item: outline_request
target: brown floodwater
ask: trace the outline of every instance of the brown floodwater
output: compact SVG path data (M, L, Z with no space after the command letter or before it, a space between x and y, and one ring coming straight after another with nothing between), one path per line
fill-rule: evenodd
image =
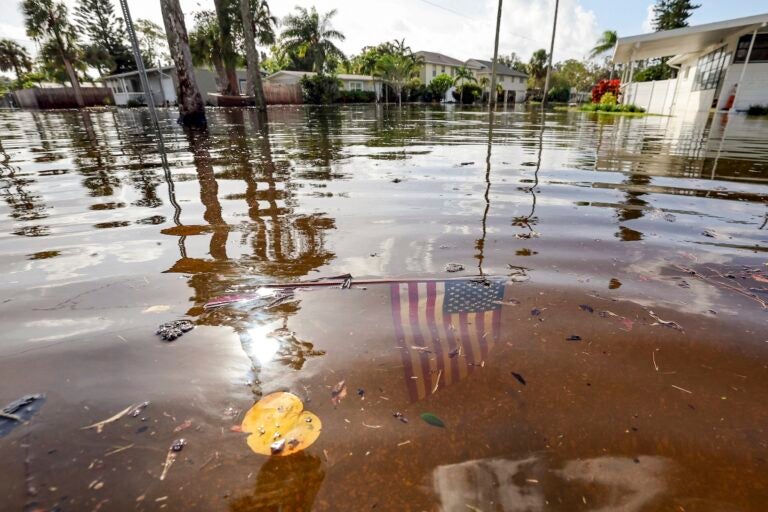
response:
M4 410L21 418L0 417L1 510L412 511L765 511L768 500L768 120L743 116L619 117L521 109L498 112L490 135L487 112L472 108L351 106L331 109L295 107L269 109L267 122L250 110L210 110L208 131L188 131L175 124L175 111L161 110L163 152L145 109L0 113L0 330L0 406L36 394L30 406ZM239 425L259 398L278 391L292 392L323 424L316 442L297 454L270 457L252 452ZM351 287L317 286L257 297L261 284L305 281L351 274ZM159 325L186 318L196 328L171 342L154 334ZM205 309L216 298L233 295L253 299ZM172 443L184 438L183 450L169 453ZM85 427L118 416L98 429Z

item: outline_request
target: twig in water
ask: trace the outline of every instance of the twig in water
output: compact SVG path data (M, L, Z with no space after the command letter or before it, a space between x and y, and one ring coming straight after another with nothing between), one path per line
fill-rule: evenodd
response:
M692 391L685 389L681 387L675 385L671 385L672 387L689 394L692 394Z
M655 370L656 371L658 372L659 370L659 368L656 362L655 357L655 351L652 351L652 355L653 363Z
M657 316L653 311L649 310L649 315L657 322L650 325L661 325L672 328L679 331L684 332L684 331L681 325L674 321L670 321L664 320Z
M91 429L95 428L98 433L102 433L104 426L108 424L118 420L127 414L132 410L139 406L137 404L129 406L123 410L111 417L88 426L83 427L80 429Z
M432 394L436 393L437 389L438 390L440 379L442 374L442 370L441 368L438 372L435 384L432 390Z
M135 443L132 443L132 444L115 449L106 453L105 456L109 456L129 449L133 447Z

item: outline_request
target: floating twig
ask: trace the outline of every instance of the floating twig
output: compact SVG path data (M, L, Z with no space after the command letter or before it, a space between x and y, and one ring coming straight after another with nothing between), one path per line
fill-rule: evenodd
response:
M105 456L108 456L122 452L131 448L136 444L133 443L126 446L120 447L109 452L105 453Z
M139 406L133 404L111 417L88 426L82 427L83 430L87 429L91 429L96 428L97 433L101 433L106 425L113 422L118 420L127 414L132 410Z
M652 351L652 358L654 367L657 372L659 371L659 368L656 362L655 357L655 351Z
M442 370L441 368L438 372L434 387L433 386L432 393L433 394L435 394L438 389L440 380L442 374Z
M689 394L692 394L692 391L685 389L681 387L675 385L671 385L672 387Z

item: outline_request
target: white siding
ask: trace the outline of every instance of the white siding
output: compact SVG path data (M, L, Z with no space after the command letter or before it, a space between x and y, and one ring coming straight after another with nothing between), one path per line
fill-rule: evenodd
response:
M623 103L636 105L645 109L647 113L662 114L668 114L672 109L677 83L676 79L669 80L635 83L629 84L625 89L624 94Z
M753 105L768 105L768 63L753 63L747 65L747 69L744 77L743 83L739 85L737 102L732 107L737 111L744 111ZM732 64L729 68L724 80L718 108L725 108L729 97L733 93L734 85L738 82L745 64Z

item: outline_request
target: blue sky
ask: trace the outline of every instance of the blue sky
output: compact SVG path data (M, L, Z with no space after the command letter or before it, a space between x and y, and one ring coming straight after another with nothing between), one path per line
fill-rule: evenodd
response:
M273 14L281 18L288 14L295 5L316 6L319 11L339 10L332 24L348 37L340 46L348 54L356 54L364 45L374 45L384 41L403 38L415 50L427 50L441 52L463 60L469 58L489 58L492 54L497 0L270 0ZM560 0L560 12L554 60L585 57L603 30L615 29L621 37L650 31L649 10L655 0ZM526 61L537 48L548 48L554 0L505 0L500 43L500 53L515 52ZM698 0L703 6L694 13L691 24L700 24L768 12L768 0ZM26 36L19 8L20 0L1 0L4 8L0 21L0 38L9 37L24 43L34 54L35 46ZM158 0L128 0L134 19L147 18L162 25ZM213 0L180 0L190 27L194 10L213 9ZM72 8L78 0L64 0Z

